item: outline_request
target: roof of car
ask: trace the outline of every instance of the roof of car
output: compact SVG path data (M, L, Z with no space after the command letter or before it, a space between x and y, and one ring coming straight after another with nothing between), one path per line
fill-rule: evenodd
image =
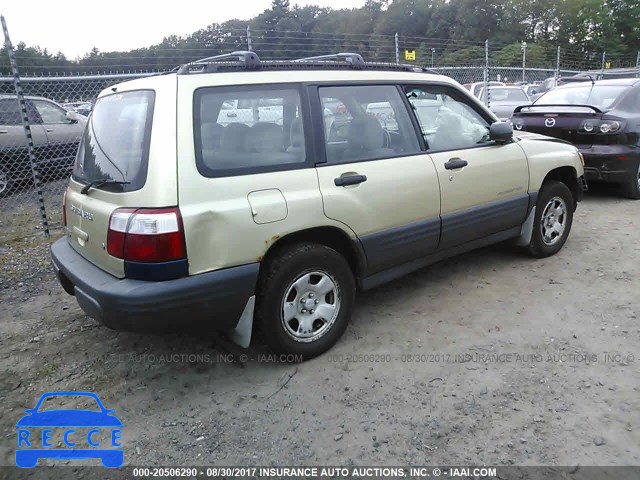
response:
M612 79L596 80L594 81L595 85L623 86L634 86L640 84L640 78L621 78L619 79ZM561 85L555 88L560 88L564 89L569 88L574 88L582 86L586 83L589 84L590 82L589 78L585 77L584 81L580 82L573 82Z
M242 71L205 73L190 75L178 75L174 73L136 79L109 87L101 92L99 96L103 96L114 92L137 89L160 88L168 83L175 85L176 79L197 86L221 86L287 83L359 82L370 81L379 82L383 81L415 83L417 80L451 85L462 88L455 80L443 75L428 73L418 73L406 71L366 70L358 70L342 69L338 70L324 69L316 70L307 68L303 70L294 70L282 71L276 70Z
M26 99L33 100L45 100L52 101L49 99L44 97L38 96L32 96L24 95L25 100ZM16 99L18 95L14 94L0 94L0 99Z

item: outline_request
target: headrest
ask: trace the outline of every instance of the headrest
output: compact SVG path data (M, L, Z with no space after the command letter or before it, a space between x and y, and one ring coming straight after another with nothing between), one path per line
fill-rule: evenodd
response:
M248 151L257 153L261 153L282 151L283 147L283 141L282 128L278 125L274 123L262 122L258 122L251 127L247 137L247 143Z
M246 138L250 128L246 125L242 123L232 123L227 125L222 132L220 143L221 149L227 151L245 151Z
M291 146L296 147L302 147L304 144L304 136L302 120L301 118L295 118L291 125L290 132L290 140Z

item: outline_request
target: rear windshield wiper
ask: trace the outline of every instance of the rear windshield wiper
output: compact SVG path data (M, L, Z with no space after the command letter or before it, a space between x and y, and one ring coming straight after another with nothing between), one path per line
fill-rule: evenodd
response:
M131 183L127 181L118 181L110 179L99 179L92 181L83 187L80 193L86 195L91 188L97 188L104 185L112 185L110 184L119 185L127 185Z

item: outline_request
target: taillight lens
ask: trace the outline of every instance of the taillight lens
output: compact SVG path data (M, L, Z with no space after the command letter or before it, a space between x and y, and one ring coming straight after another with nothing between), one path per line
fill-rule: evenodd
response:
M107 250L110 255L130 261L141 262L163 262L186 259L186 249L182 219L178 208L167 208L165 209L118 209L113 212L110 219L107 240Z
M68 189L65 189L63 196L62 209L62 218L63 226L67 227L66 207L66 203L67 193Z

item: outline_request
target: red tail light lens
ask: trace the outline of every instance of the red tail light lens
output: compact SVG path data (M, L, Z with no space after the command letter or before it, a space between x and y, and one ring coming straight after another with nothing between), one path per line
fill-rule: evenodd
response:
M118 209L113 212L110 219L107 240L107 250L110 255L129 261L140 262L167 262L186 258L186 249L182 219L178 208L168 208L164 209Z

